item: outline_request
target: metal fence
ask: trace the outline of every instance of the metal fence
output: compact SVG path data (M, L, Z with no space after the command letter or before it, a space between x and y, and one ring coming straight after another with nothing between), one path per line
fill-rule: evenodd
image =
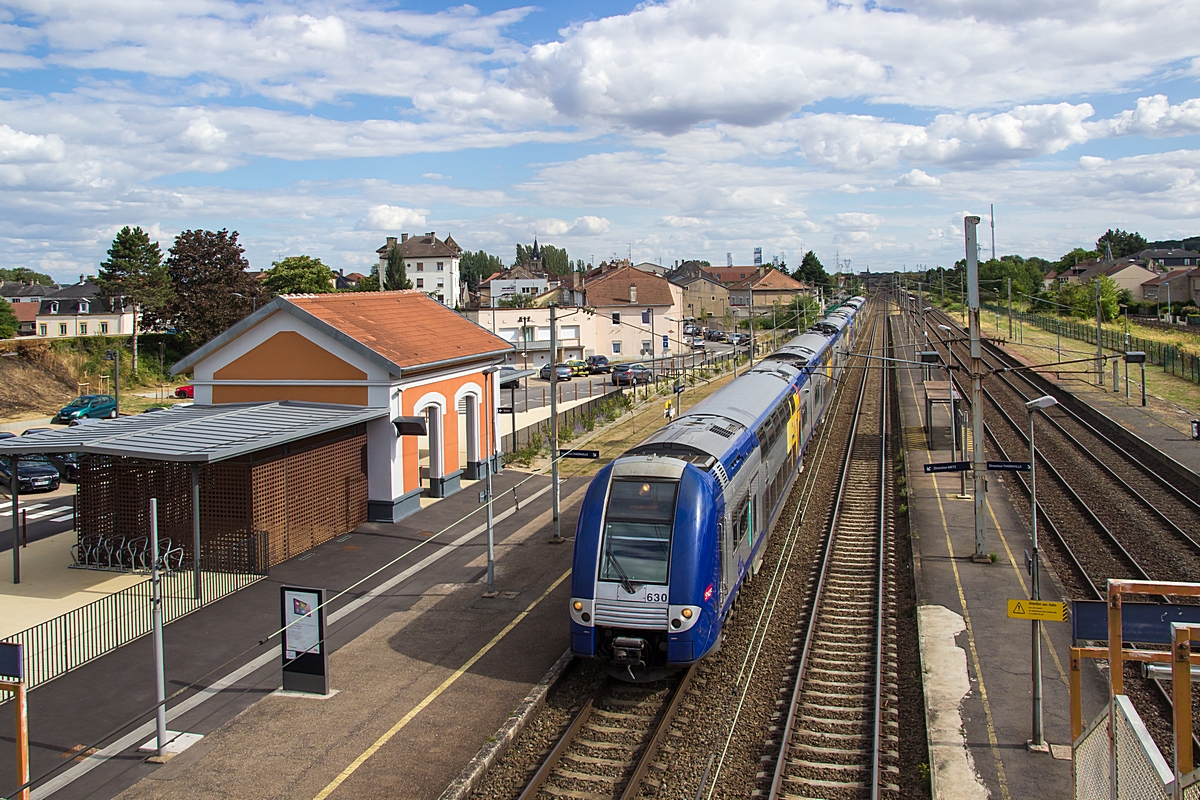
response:
M1128 351L1141 351L1146 353L1147 363L1161 366L1166 372L1189 381L1200 384L1200 356L1176 346L1131 335L1127 340L1122 332L1109 329L1101 329L1101 343L1104 348L1120 353ZM1097 331L1094 323L1084 323L1045 315L1013 311L1013 318L1035 326L1051 333L1058 333L1065 337L1095 345ZM1007 314L1006 310L989 306L990 311L1000 314Z
M1074 744L1073 759L1074 800L1108 800L1112 797L1142 800L1170 800L1174 795L1174 778L1172 769L1154 742L1127 696L1118 694L1114 699L1115 723L1112 727L1113 740L1109 738L1108 711L1104 712ZM1115 773L1116 793L1112 792L1110 781ZM1115 755L1115 770L1112 760Z
M8 637L0 641L24 644L25 675L30 689L45 683L151 632L151 579L137 584ZM203 556L200 565L200 597L196 596L195 573L189 569L169 572L162 576L163 623L169 623L262 579L268 572L267 535L261 531L251 536Z

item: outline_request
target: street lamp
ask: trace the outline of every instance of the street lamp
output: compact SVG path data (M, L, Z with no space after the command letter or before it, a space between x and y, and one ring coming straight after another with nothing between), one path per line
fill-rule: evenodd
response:
M495 364L482 370L485 380L485 412L487 416L487 460L485 469L487 506L486 513L487 545L487 589L489 593L494 591L494 536L493 513L492 476L495 463L494 432L495 417L492 400L492 387L493 377L501 368ZM558 378L552 365L552 378Z
M1040 569L1038 539L1036 481L1036 451L1034 435L1034 411L1043 410L1058 404L1057 398L1046 395L1026 402L1029 441L1031 508L1032 551L1031 564L1032 601L1040 601ZM1039 749L1044 748L1042 697L1041 661L1040 639L1041 633L1041 620L1033 620L1032 637L1032 686L1033 698L1031 747Z

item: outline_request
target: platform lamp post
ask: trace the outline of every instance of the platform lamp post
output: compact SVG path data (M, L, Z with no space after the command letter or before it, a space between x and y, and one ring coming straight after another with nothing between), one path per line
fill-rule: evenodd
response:
M1032 553L1030 566L1031 576L1032 600L1036 601L1040 600L1040 561L1038 541L1036 478L1036 449L1034 435L1034 419L1035 411L1048 408L1058 404L1057 398L1046 395L1026 402L1029 441L1031 508ZM1041 620L1032 620L1032 736L1029 749L1041 749L1045 747L1043 725L1041 660L1040 638L1041 634Z
M487 589L489 593L494 591L494 536L492 476L495 464L494 430L495 420L492 398L492 388L493 376L501 369L496 364L482 370L485 380L485 410L487 414L487 463L485 469L487 506L486 510L487 570Z

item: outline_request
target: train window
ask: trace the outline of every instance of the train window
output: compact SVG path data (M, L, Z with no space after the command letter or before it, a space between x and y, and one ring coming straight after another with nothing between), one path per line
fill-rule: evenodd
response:
M599 580L629 584L638 583L666 584L668 580L671 535L678 484L670 482L634 480L613 480L606 516L605 534Z

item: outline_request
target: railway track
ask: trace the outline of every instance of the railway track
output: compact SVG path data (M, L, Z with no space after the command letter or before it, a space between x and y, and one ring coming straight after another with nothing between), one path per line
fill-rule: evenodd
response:
M644 684L626 683L607 678L600 682L595 692L579 710L519 796L521 800L540 798L570 798L574 800L629 800L636 797L691 684L697 667L693 665L689 670L671 678Z
M898 719L895 708L896 686L895 612L887 574L892 555L890 482L887 473L887 383L882 369L867 369L859 391L848 455L845 460L814 591L814 608L802 631L796 676L769 790L769 798L873 798L898 794ZM886 325L875 326L871 350L881 352Z

